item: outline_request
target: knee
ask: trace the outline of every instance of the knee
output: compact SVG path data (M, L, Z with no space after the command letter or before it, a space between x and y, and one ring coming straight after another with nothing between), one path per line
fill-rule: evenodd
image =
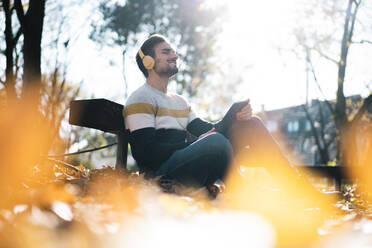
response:
M253 123L263 124L263 123L260 117L256 116L252 116L250 119L250 121L255 122Z
M262 120L258 117L257 116L253 116L248 120L250 121L248 121L250 125L257 126L257 127L260 126L262 126L260 127L264 126L264 124Z
M245 121L237 121L233 127L233 130L239 130L247 128L257 130L266 129L265 125L262 120L258 117L256 116L252 116L249 120Z
M225 138L222 134L218 133L215 133L208 135L206 138L211 146L216 149L222 149L229 146L229 142L227 138Z
M222 134L218 133L214 133L204 138L208 139L208 147L211 152L217 155L226 156L224 157L230 158L232 155L232 146L228 139L223 136Z

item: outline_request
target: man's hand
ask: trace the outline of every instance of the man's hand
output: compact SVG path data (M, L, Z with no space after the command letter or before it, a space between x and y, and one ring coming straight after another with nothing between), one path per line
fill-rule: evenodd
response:
M240 111L236 113L236 119L240 121L249 120L252 116L252 109L250 104L250 100L248 98L247 103Z
M213 128L211 129L205 133L199 136L198 139L199 140L205 137L210 134L215 133L215 128Z

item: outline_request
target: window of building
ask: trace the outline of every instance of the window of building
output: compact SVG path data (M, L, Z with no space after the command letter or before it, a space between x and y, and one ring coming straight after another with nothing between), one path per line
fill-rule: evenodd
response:
M288 122L287 125L287 131L289 132L293 132L293 123L292 122Z
M297 121L291 121L287 123L287 131L290 132L298 132L299 130L299 121L295 120Z
M298 132L299 128L299 121L294 121L293 124L293 128L294 132Z

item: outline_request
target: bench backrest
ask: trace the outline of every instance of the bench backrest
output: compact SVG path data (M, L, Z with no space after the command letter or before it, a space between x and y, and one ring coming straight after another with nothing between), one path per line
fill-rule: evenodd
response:
M90 99L88 100L75 100L70 103L69 122L70 124L84 127L92 128L111 133L116 134L118 142L117 149L116 166L126 168L128 147L128 132L125 128L124 119L122 113L124 106L120 104L104 99Z

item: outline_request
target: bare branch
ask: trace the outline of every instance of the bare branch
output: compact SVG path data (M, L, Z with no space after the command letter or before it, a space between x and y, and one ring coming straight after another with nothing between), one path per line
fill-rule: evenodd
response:
M351 43L358 44L364 44L365 43L372 44L372 41L366 40L362 40L360 41L354 41Z
M318 100L318 108L320 119L320 126L321 124L320 131L320 136L322 140L323 145L325 148L325 131L324 133L325 127L325 123L322 107L320 102Z
M337 133L335 132L333 133L332 133L330 138L328 142L325 143L325 148L328 149L329 145L333 142L337 135Z
M332 58L324 53L319 49L314 48L315 51L322 57L323 57L328 60L332 62L337 65L338 65L338 61L337 60Z
M18 31L17 31L15 36L13 40L13 45L14 47L17 43L22 33L22 28L19 28Z
M361 5L362 0L356 1L358 0L353 0L353 1L359 8L360 3Z
M64 77L60 85L58 94L57 95L56 99L57 99L59 102L62 97L63 91L64 93L66 80Z
M20 67L19 62L20 55L17 50L18 49L14 49L15 55L15 68L16 66L15 70L15 74L14 72L15 77L17 77L19 72Z
M372 91L368 83L365 83L365 87L370 93Z
M370 105L371 103L372 105L372 94L370 95L366 98L364 100L362 105L359 109L355 116L354 117L352 121L350 121L350 124L352 124L359 121L362 117L365 112Z
M355 6L355 8L353 13L352 14L352 22L349 35L348 40L349 43L351 43L354 30L355 23L356 19L356 16L359 8L360 0L359 2L355 1L354 0Z
M52 131L52 135L53 139L57 136L61 126L62 121L64 118L69 108L69 106L66 106L62 111L59 116L58 119L54 116L53 118L55 121L54 125L54 129ZM70 96L68 102L70 102L76 98L80 90L80 85L74 93L73 93L71 97ZM64 87L65 81L65 79L64 79L61 85L61 92ZM54 111L53 112L54 114Z
M310 57L311 56L307 56L307 61L309 64L310 65L314 80L319 90L323 97L325 102L327 105L329 109L332 114L335 114L335 111L330 103L326 98L324 92L323 92L321 87L317 79L316 73Z
M83 82L80 82L80 83L76 91L74 92L72 100L74 99L79 95L81 87Z
M18 19L20 23L21 27L21 29L23 29L25 20L25 16L23 8L23 5L21 0L14 0L14 7L16 11Z
M316 130L314 122L307 108L305 105L301 105L301 106L304 111L306 116L310 123L311 129L311 131L315 140L317 146L320 152L323 148L321 145L318 134Z

